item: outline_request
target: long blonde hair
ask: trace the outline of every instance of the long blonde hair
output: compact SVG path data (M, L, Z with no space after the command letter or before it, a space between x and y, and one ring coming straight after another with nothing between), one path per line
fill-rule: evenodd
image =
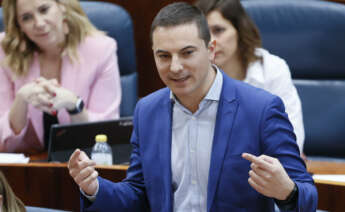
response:
M0 170L0 195L4 196L3 197L3 203L1 209L2 212L25 212L26 210L24 205L22 201L16 196L11 188L2 172Z
M5 29L5 36L1 43L3 50L6 55L2 65L11 69L12 73L17 77L24 76L28 73L29 68L33 60L34 53L40 51L37 45L30 40L20 29L17 19L17 9L16 11L17 0L3 0L2 4ZM95 26L91 23L82 9L78 0L52 0L63 6L65 8L64 17L67 24L69 33L66 34L66 38L63 47L64 50L62 54L67 54L74 63L78 60L78 54L77 49L79 45L87 36L95 34L101 34L104 32L97 30Z

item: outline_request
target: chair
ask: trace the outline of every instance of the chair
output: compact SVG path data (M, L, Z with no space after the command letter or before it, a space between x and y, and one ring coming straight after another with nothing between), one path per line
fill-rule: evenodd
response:
M137 79L136 62L135 45L133 35L133 27L131 18L124 8L114 4L103 2L84 1L80 2L83 9L91 21L97 28L106 32L108 36L113 37L117 41L118 47L118 52L117 52L121 78L122 98L120 109L120 115L121 117L133 115L134 109L138 98L137 89Z
M336 157L345 158L345 61L344 57L345 47L345 5L323 1L278 0L252 0L241 2L258 27L262 36L263 46L271 52L285 59L289 65L296 86L302 101L302 105L306 135L305 140L304 151L308 156L325 157Z
M120 108L120 116L123 117L132 115L138 98L137 89L137 83L136 60L135 48L133 36L133 27L131 18L124 8L111 3L102 2L84 1L85 2L80 2L83 9L93 24L99 29L106 32L108 36L112 37L117 41L118 49L117 53L121 79L122 97ZM2 32L4 28L2 22L3 16L1 7L0 12L0 29Z

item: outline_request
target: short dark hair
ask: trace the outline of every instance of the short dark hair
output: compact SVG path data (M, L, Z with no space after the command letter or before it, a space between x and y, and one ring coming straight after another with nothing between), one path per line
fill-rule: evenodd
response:
M184 2L176 2L178 3L173 3L166 6L161 9L155 17L152 23L151 28L150 37L152 42L152 35L154 30L158 27L169 27L176 26L189 23L195 23L198 29L199 37L204 41L206 46L208 46L210 39L210 33L206 17L200 9L194 6Z
M252 62L259 60L261 60L261 57L255 54L255 49L262 46L259 31L254 23L245 11L239 0L199 0L194 4L201 9L206 15L213 11L219 11L225 19L227 19L234 27L237 31L238 35L238 45L240 57L241 57L243 66L247 69L248 65Z

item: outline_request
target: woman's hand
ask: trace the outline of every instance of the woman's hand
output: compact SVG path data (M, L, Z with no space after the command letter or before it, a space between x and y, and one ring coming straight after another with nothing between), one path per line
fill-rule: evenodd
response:
M55 79L51 80L48 80L43 83L42 82L42 86L47 93L51 96L53 96L52 100L51 98L52 107L54 110L58 110L63 109L72 110L74 109L77 102L78 98L75 94L67 89L62 87Z
M48 113L52 113L54 111L53 106L52 100L54 97L51 93L47 92L45 88L43 87L43 83L47 81L47 80L43 78L39 78L34 81L29 83L28 83L18 90L16 98L17 98L22 102L33 105L35 107L40 110Z
M55 79L48 80L42 77L40 77L34 81L25 85L18 91L17 96L21 99L27 103L32 105L38 109L45 112L49 113L53 113L58 110L62 109L73 110L75 107L78 97L72 92L67 89L62 87Z
M52 99L55 97L48 92L46 90L42 85L42 83L48 81L43 78L39 78L31 82L26 84L20 88L17 92L13 103L11 107L9 115L9 119L10 125L13 131L16 135L20 133L25 126L27 122L28 104L32 105L38 109L38 110L46 112L52 114L57 114L53 106Z

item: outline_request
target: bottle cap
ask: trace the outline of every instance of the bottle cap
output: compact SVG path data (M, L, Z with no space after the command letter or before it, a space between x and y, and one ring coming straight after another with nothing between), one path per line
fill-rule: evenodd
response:
M97 142L107 142L107 136L104 134L98 134L100 135L96 135L95 140Z

